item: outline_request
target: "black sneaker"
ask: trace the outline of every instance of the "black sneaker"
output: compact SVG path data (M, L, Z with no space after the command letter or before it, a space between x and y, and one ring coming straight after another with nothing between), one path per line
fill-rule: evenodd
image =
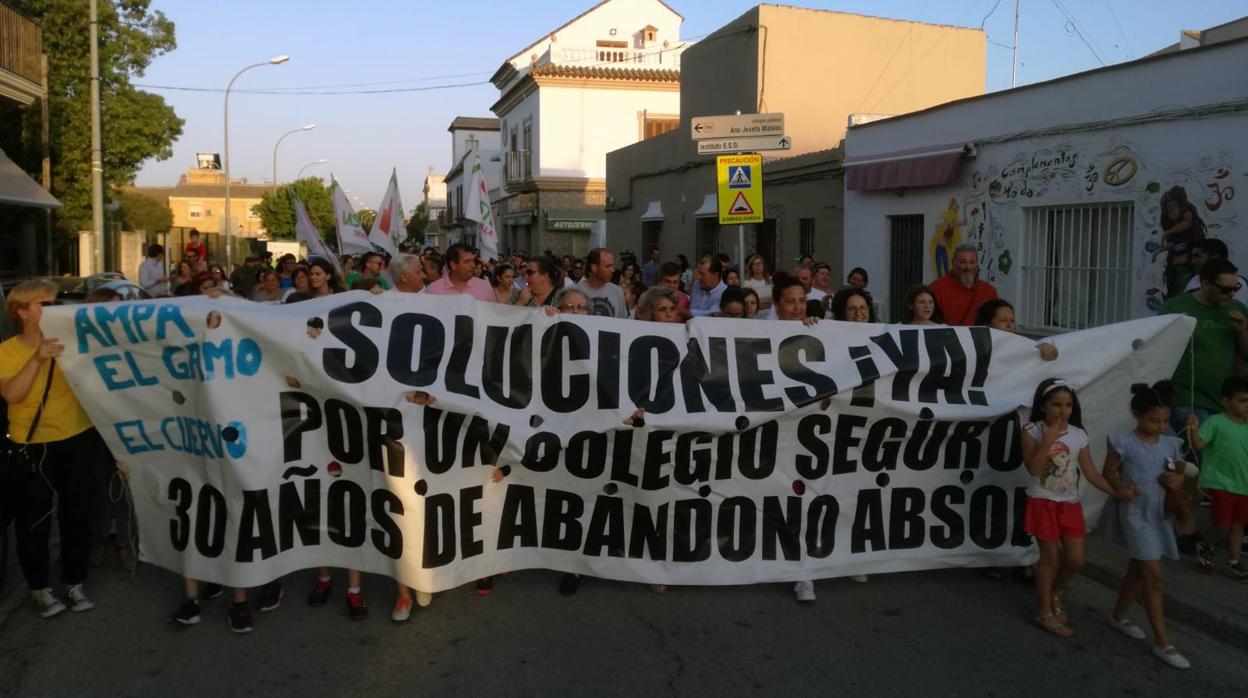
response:
M492 590L493 590L492 577L485 577L478 580L475 585L475 593L479 596L485 596L491 594Z
M283 584L279 579L266 584L261 587L258 603L258 609L261 613L265 613L274 610L279 607L284 594Z
M199 602L194 599L186 599L169 618L170 622L188 626L198 624L201 619Z
M246 601L230 603L228 612L230 631L236 634L246 634L254 631L254 621L251 615L248 605Z
M1205 572L1212 572L1214 565L1214 547L1204 541L1196 543L1196 555L1198 564L1201 570Z
M223 595L224 589L222 585L213 583L206 583L202 585L200 594L201 598L209 600L218 598Z
M579 588L581 581L581 576L576 574L568 573L564 573L560 579L559 588L559 593L564 596L570 596L575 595Z

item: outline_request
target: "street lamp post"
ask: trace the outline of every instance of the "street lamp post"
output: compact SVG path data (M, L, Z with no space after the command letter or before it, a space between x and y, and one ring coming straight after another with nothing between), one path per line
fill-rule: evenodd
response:
M305 165L299 170L297 175L295 179L296 181L301 178L304 171L305 170L310 167L327 163L329 159L323 158L322 159L309 163Z
M278 55L263 63L253 64L245 67L236 73L227 86L224 99L224 160L223 165L225 181L225 201L224 220L226 248L226 275L232 271L232 256L234 233L230 218L231 214L230 207L231 200L230 191L231 185L229 151L229 94L236 80L245 72L250 69L267 65L277 65L288 61L289 57L285 55Z
M277 172L277 157L278 147L284 138L295 133L310 131L316 128L316 124L310 123L302 127L286 132L280 137L275 144L273 154L273 176L272 180L274 194L278 185Z

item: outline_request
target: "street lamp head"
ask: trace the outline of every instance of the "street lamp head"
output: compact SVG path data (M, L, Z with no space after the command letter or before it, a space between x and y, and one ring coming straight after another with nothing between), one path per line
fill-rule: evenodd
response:
M314 164L324 164L328 162L328 159L324 158L323 158L319 160Z
M279 64L287 62L289 60L289 56L283 54L272 58L269 61L269 63L274 64Z
M302 127L302 130L307 131L313 130L317 127L314 123L310 123Z

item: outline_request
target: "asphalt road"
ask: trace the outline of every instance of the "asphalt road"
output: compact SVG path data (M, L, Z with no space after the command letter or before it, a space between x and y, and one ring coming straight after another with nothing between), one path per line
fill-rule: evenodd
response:
M1032 590L1014 581L987 581L970 569L877 576L864 586L845 580L819 581L815 605L796 605L789 586L673 588L660 597L640 585L587 580L576 597L559 597L555 572L527 570L497 580L494 594L481 599L468 587L438 595L430 609L417 609L405 626L389 622L390 581L369 577L364 585L372 616L355 624L346 617L341 572L330 605L317 610L305 606L311 574L289 577L283 607L260 617L254 634L236 637L227 631L224 597L205 604L204 622L192 628L171 627L165 619L179 601L179 579L164 571L145 566L134 581L122 581L114 569L95 570L89 587L98 609L44 621L23 605L0 624L0 696L57 696L400 695L411 696L801 696L812 695L931 696L1243 696L1248 680L1248 653L1178 626L1171 637L1195 664L1187 673L1164 667L1150 655L1148 642L1123 638L1103 622L1113 594L1107 589L1081 578L1072 593L1072 623L1079 635L1071 640L1052 638L1031 626ZM15 591L11 576L2 596Z

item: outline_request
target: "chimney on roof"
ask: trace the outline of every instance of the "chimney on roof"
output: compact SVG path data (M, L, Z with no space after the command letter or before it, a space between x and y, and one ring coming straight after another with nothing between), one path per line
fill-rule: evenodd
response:
M1189 30L1185 29L1180 31L1179 51L1198 48L1203 45L1202 34L1199 30Z

